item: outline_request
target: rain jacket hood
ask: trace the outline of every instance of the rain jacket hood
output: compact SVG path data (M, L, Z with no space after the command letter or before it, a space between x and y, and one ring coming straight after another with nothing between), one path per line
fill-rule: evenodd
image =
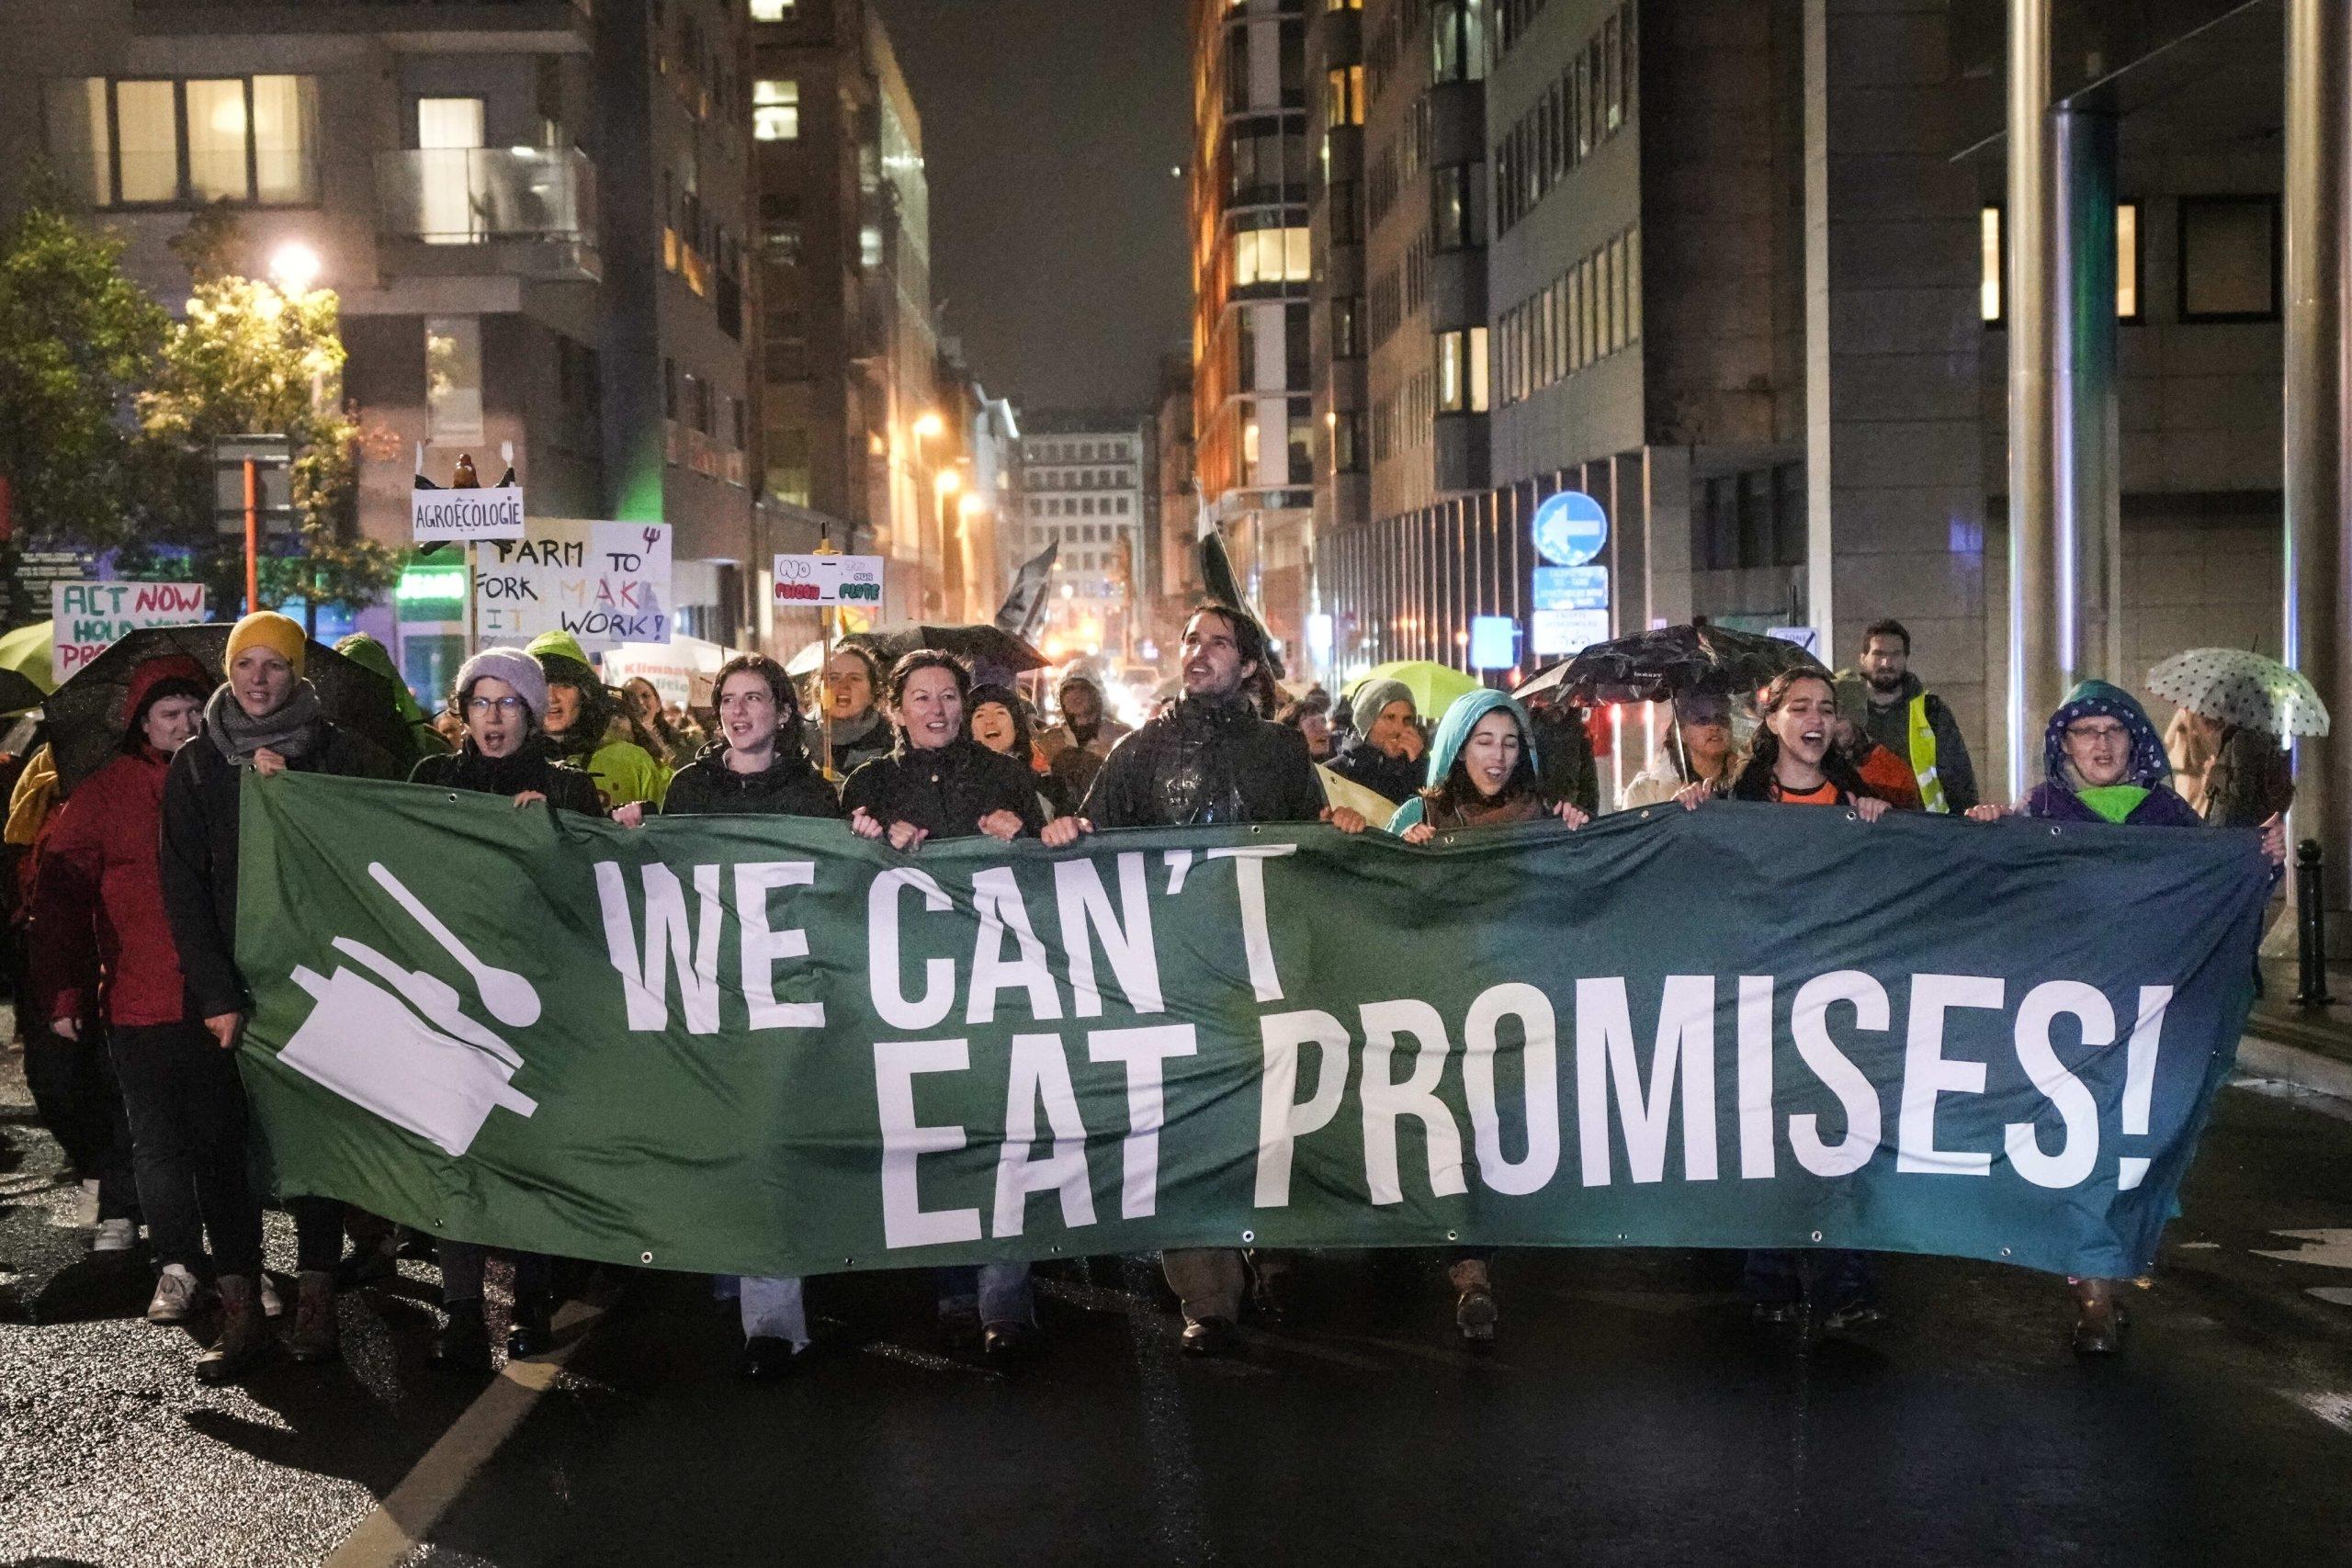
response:
M1448 708L1433 737L1427 759L1426 787L1436 790L1443 785L1470 735L1482 719L1497 710L1509 712L1516 724L1529 765L1540 775L1541 765L1532 722L1522 705L1503 693L1487 687L1464 695ZM1419 795L1403 804L1386 826L1389 832L1400 834L1425 819L1426 799Z
M184 655L164 655L141 661L132 672L127 683L119 716L126 732L126 750L138 742L137 731L147 709L156 698L157 689L167 682L180 682L195 685L198 698L208 697L216 682L198 660Z
M384 680L390 686L396 708L405 723L415 725L427 722L425 715L405 682L398 673L388 650L375 639L366 634L354 633L334 644L334 651Z
M2069 726L2086 716L2108 716L2121 722L2131 738L2132 748L2124 782L2147 789L2170 788L2172 769L2160 735L2139 703L2130 694L2103 681L2086 680L2077 684L2052 716L2045 730L2044 761L2048 784L2071 793L2079 787L2069 768L2064 749L2064 734Z

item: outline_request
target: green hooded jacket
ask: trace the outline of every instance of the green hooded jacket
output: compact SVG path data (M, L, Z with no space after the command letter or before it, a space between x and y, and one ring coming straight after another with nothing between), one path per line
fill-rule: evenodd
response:
M402 766L402 776L423 757L448 754L453 749L437 731L398 671L388 650L378 640L366 634L355 633L337 641L333 650L383 679L390 688L394 703L411 741L411 754L396 759Z
M1510 712L1517 726L1529 764L1541 778L1541 763L1529 715L1518 702L1498 690L1484 689L1461 696L1447 710L1435 733L1428 755L1425 788L1436 788L1443 784L1466 741L1480 720L1498 710ZM1427 800L1419 793L1397 808L1385 826L1388 832L1399 836L1426 818Z

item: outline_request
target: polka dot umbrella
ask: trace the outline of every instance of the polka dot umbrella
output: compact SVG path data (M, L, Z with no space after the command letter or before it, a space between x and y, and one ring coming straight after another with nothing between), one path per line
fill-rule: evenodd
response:
M2147 687L2152 694L2189 711L2232 725L2282 736L2325 736L2330 728L2329 711L2309 681L2300 672L2272 660L2241 649L2208 648L2186 650L2165 660L2148 671Z

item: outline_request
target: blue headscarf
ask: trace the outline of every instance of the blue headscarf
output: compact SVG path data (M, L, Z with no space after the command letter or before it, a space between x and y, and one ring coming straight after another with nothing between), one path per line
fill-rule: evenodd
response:
M2052 716L2046 729L2044 755L2046 777L2052 784L2071 794L2077 788L2069 773L2064 740L2066 729L2080 719L2091 716L2111 717L2123 725L2132 742L2125 782L2146 789L2169 788L2173 772L2160 735L2139 703L2129 693L2103 681L2086 680L2077 684Z
M1457 757L1479 721L1498 709L1509 712L1516 721L1529 767L1541 771L1532 720L1522 705L1500 691L1485 688L1468 693L1455 701L1446 711L1436 730L1427 756L1426 786L1433 790L1443 786ZM1400 835L1425 818L1424 798L1418 795L1403 804L1386 825L1386 831Z

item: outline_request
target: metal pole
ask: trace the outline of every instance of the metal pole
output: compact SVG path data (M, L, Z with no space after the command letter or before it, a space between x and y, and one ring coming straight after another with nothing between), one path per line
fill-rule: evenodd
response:
M2302 671L2338 710L2352 701L2352 632L2346 625L2345 300L2346 244L2347 92L2352 92L2352 17L2341 0L2288 0L2284 121L2286 160L2283 199L2285 659ZM2296 746L2296 829L2344 864L2352 841L2352 728L2339 723L2331 738L2301 740Z
M259 531L257 463L249 456L242 463L243 479L246 607L248 615L258 611L258 573Z
M2009 698L2010 781L2013 797L2022 797L2027 742L2062 699L2066 613L2054 508L2055 469L2051 306L2053 291L2053 209L2049 147L2050 62L2050 0L2009 0L2007 59L2007 261L2006 292L2008 341Z
M2062 106L2051 115L2055 184L2054 280L2051 337L2055 352L2054 517L2060 581L2062 680L2067 683L2085 675L2126 682L2120 634L2120 433L2117 385L2118 355L2117 128L2112 115Z
M2301 1006L2322 1006L2333 1001L2327 988L2324 849L2316 840L2304 839L2298 846L2295 892L2298 908L2299 989L2295 999Z

